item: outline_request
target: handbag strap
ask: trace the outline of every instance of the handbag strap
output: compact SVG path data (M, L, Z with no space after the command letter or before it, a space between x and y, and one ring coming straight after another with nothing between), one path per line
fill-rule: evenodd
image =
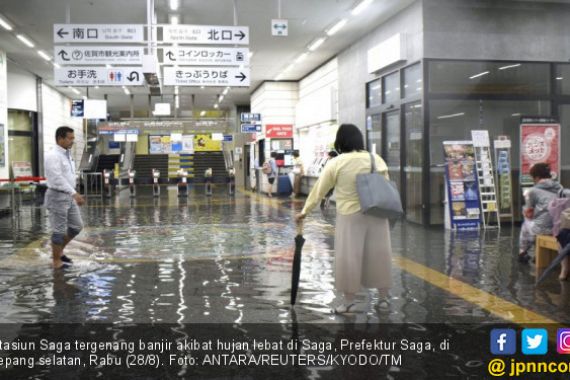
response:
M371 160L371 173L375 173L376 172L376 168L375 159L372 152L369 152L369 153Z

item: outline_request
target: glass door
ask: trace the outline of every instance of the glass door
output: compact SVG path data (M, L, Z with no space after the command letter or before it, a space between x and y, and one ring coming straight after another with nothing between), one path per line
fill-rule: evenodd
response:
M405 150L404 177L405 184L404 188L406 193L405 198L406 219L413 222L422 224L423 220L422 184L423 180L422 168L423 166L423 122L421 101L404 105Z
M400 119L400 110L391 111L384 114L385 136L384 142L383 157L388 167L390 179L396 183L400 191L402 190L401 175L401 164Z

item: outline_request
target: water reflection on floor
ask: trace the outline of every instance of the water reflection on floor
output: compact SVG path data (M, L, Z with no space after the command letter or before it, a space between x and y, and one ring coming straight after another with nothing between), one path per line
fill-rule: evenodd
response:
M137 199L130 199L125 191L113 200L90 199L88 206L82 208L86 228L68 248L68 255L76 260L72 269L54 272L51 268L46 211L29 207L22 208L19 225L14 225L10 217L0 218L0 322L289 322L293 317L300 322L411 322L415 323L501 321L499 317L451 292L443 290L395 266L393 271L394 285L390 310L380 310L370 306L377 294L365 291L358 296L362 312L344 316L330 314L330 307L335 301L333 282L333 262L334 210L323 215L316 211L306 224L299 301L293 316L288 305L295 229L292 217L302 206L302 202L283 198L271 199L242 192L231 198L218 188L213 197L205 197L200 188L193 189L188 199L179 199L173 189L164 190L160 198L155 199L141 188ZM453 233L401 223L391 232L394 252L486 292L559 321L567 320L568 284L559 282L554 275L537 289L534 284L534 266L520 264L515 260L517 229L504 228L500 231Z

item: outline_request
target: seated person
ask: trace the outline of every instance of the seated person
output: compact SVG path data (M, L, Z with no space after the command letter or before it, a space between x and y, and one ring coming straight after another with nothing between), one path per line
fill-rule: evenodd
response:
M551 179L551 171L548 163L537 163L531 167L530 174L534 182L534 186L528 190L525 196L525 204L523 211L525 220L521 228L521 232L519 240L519 260L526 263L530 258L530 254L533 253L536 235L548 235L552 234L553 221L548 209L549 202L556 198L562 189L562 185Z

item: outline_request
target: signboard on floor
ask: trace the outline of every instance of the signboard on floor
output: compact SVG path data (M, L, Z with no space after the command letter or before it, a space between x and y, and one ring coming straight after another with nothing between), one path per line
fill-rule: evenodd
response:
M248 87L250 83L250 68L226 67L164 67L164 73L163 84L169 86L239 86Z
M143 85L145 80L141 67L119 67L113 68L97 67L76 66L72 67L54 68L54 81L56 86L120 86L127 85L132 86Z
M194 46L196 47L163 48L162 53L162 59L165 64L188 65L232 66L249 65L249 48L206 47Z
M461 230L464 229L478 229L481 223L480 206L480 198L476 168L474 147L471 141L443 141L445 165L446 196L449 215L449 228Z
M95 43L99 42L114 43L144 42L144 38L143 25L137 24L54 24L53 35L53 41L56 43L67 43L71 42L84 43Z
M520 143L521 165L520 180L521 186L532 186L534 184L530 175L530 168L536 163L547 163L550 165L552 178L560 182L560 124L552 122L541 123L530 120L526 123L524 118L520 126Z
M506 215L512 216L513 211L512 182L511 169L512 171L511 158L511 142L507 136L498 136L498 140L494 140L494 145L496 165L499 212L501 216Z
M78 64L121 64L142 65L144 51L144 47L128 46L54 46L54 61L59 64L69 64L73 65Z
M223 26L201 25L163 25L163 38L162 42L167 43L192 44L230 44L249 45L249 27L241 26Z
M16 178L23 177L31 177L33 176L32 167L31 163L26 161L14 161L16 162L12 162L12 166L13 178L18 179Z

